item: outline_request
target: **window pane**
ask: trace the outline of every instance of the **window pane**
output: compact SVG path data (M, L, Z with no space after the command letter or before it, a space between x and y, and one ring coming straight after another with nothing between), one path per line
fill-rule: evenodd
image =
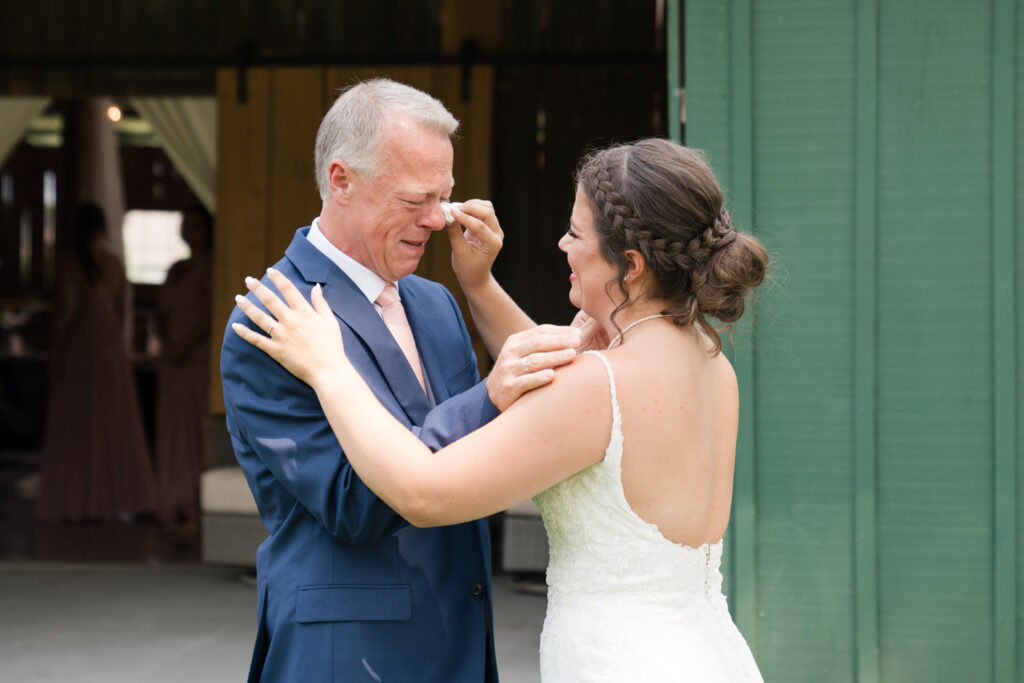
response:
M57 175L53 170L46 170L43 175L43 227L42 241L43 255L43 280L45 288L49 288L53 285L56 236Z
M139 284L162 284L170 267L179 260L187 258L191 255L189 247L180 236L180 228L183 216L181 212L137 210L131 210L125 214L123 232L127 278L132 282Z

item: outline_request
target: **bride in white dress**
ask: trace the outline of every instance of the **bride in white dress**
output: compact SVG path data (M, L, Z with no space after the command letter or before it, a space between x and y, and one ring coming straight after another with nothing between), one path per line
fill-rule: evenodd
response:
M579 335L582 355L554 371L567 358L539 351L522 360L522 385L534 388L489 424L433 454L385 410L345 358L336 320L316 289L312 308L281 274L270 274L285 301L252 279L249 286L274 317L244 299L240 306L271 338L239 326L235 330L312 386L356 473L385 501L417 527L453 524L496 513L532 495L540 508L550 541L548 609L541 640L541 672L544 683L642 681L760 682L761 678L749 648L732 621L721 588L720 560L730 510L738 413L737 380L708 316L730 325L742 315L746 292L763 281L768 255L754 238L737 232L723 208L721 190L700 154L665 140L651 139L603 150L584 160L578 175L576 200L567 232L558 243L571 268L569 299L581 312L572 328L547 327L551 335ZM492 354L533 324L489 274L503 236L489 202L471 200L453 209L455 221L448 229L454 252L453 263L481 335Z

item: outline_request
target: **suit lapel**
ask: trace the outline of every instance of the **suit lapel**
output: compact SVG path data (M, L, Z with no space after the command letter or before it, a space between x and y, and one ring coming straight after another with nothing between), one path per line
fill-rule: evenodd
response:
M348 277L305 239L304 235L298 235L289 248L287 255L310 284L321 282L325 299L337 318L362 340L374 358L392 393L413 424L421 424L431 406L408 362L400 348L374 307Z
M431 313L420 303L418 304L415 289L409 285L410 280L404 279L398 283L399 291L408 320L417 344L417 349L436 403L440 403L451 397L443 371L440 359L441 355L436 347L436 335L431 334Z

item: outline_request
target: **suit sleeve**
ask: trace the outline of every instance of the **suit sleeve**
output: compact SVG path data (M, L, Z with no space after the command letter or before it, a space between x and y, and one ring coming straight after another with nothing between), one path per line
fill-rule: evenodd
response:
M455 299L447 289L435 283L436 287L444 296L458 330L459 339L457 347L461 349L463 365L471 371L467 375L468 387L458 386L452 387L452 397L435 407L427 416L422 427L413 427L413 431L433 451L439 450L495 418L500 412L493 404L480 377L475 354L468 331Z
M253 326L237 308L233 313L224 338L221 365L227 423L237 457L258 502L261 516L271 530L294 512L285 508L299 504L318 520L330 535L342 542L355 545L371 544L409 524L368 489L352 469L327 421L314 391L281 367L276 361L238 337L229 326L235 321ZM497 414L474 367L471 379L476 382L433 409L427 416L422 427L411 428L434 451L483 425ZM463 325L461 332L471 355L472 350Z

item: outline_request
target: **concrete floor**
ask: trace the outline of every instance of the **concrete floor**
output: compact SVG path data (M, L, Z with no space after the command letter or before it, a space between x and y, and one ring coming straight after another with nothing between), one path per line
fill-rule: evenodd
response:
M256 600L254 588L241 581L238 570L192 565L165 565L9 562L0 564L0 680L21 683L58 680L85 683L220 683L245 680L254 636ZM539 679L537 652L546 599L512 590L506 575L495 578L496 645L502 683L537 683Z

